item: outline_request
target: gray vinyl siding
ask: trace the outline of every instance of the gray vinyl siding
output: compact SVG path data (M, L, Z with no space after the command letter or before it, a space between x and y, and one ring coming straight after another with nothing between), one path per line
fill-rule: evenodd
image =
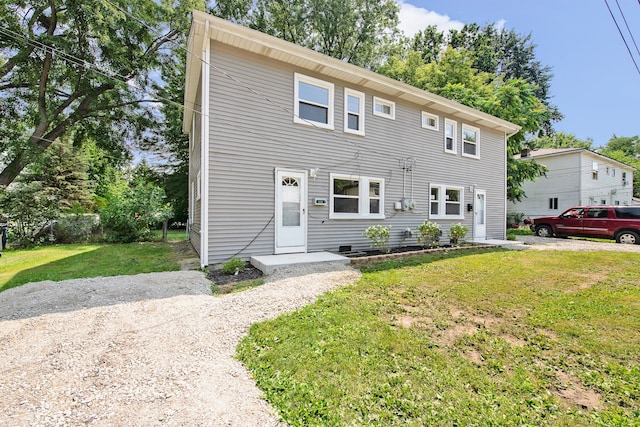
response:
M190 134L189 171L189 186L186 190L189 195L189 210L193 210L189 216L191 222L189 228L189 239L196 252L200 255L201 249L201 200L191 200L196 197L197 181L198 173L201 169L201 145L202 123L202 117L198 110L193 116L195 123L193 130ZM202 103L202 97L201 92L202 82L200 81L198 86L195 104L195 109L200 110Z
M428 217L430 183L464 187L463 220L437 220L446 232L451 223L461 222L470 228L467 238L472 239L473 214L466 212L466 203L473 203L472 185L487 191L487 238L504 238L505 216L505 134L480 128L480 159L462 157L461 135L463 121L457 120L458 155L443 153L444 117L439 113L439 131L421 128L421 111L435 112L421 106L381 97L396 102L395 121L372 115L373 97L380 95L356 86L348 87L365 93L365 137L343 132L344 85L339 81L330 81L322 76L281 63L214 44L211 56L210 92L209 264L219 263L237 254L246 259L253 255L274 253L274 227L273 219L275 206L274 168L285 168L304 170L319 168L317 178L308 178L308 251L337 251L340 245L349 245L356 249L369 248L369 241L361 235L366 227L380 223L392 226L391 245L416 244L415 238L405 239L402 232L408 227L414 229ZM330 198L329 173L380 178L385 179L384 206L386 219L329 219L329 207L313 206L314 197ZM334 131L293 123L294 72L334 83ZM416 159L413 171L413 199L417 203L414 211L396 212L393 204L403 198L402 159ZM405 180L405 196L411 198L411 174L407 173Z

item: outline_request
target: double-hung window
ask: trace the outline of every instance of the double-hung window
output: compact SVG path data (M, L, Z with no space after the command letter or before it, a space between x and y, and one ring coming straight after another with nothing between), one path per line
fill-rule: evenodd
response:
M462 127L462 155L470 157L479 158L480 156L480 133L479 129L468 125L463 124Z
M456 136L457 122L445 118L444 131L444 151L450 153L457 154L457 149Z
M368 177L332 174L330 176L331 185L330 204L330 218L338 219L342 218L347 219L359 218L384 219L384 179Z
M365 136L364 125L364 109L365 97L364 93L346 88L344 90L344 132Z
M395 120L395 103L391 101L376 97L373 97L373 114L377 116L385 117L390 119Z
M300 74L295 73L294 100L294 122L311 125L322 128L329 129L334 129L334 84Z
M439 219L464 219L463 207L464 189L463 187L443 185L431 185L430 192L430 218Z

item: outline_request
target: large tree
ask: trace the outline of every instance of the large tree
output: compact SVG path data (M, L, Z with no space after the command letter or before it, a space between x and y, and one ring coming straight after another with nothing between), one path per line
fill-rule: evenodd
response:
M120 153L127 151L125 142L144 138L146 129L154 122L153 109L148 106L157 100L151 90L153 72L157 70L169 44L188 30L188 11L204 7L199 0L180 0L175 7L171 1L140 0L134 3L124 0L8 0L0 3L0 20L4 23L0 30L0 117L3 123L0 133L0 185L9 185L21 171L61 136L74 130L80 135L93 135L98 144Z
M389 44L397 32L398 16L399 8L393 0L218 0L210 2L209 7L210 12L225 19L230 19L260 31L339 59L364 67L373 67L380 62Z
M420 52L411 51L405 60L394 56L379 70L384 74L439 95L520 125L523 129L508 139L508 181L507 196L509 200L520 201L525 195L521 189L523 181L535 179L544 172L544 168L535 162L521 162L512 157L521 151L527 134L537 132L550 115L549 109L536 96L536 87L522 79L509 79L486 72L481 72L474 68L470 53L463 49L447 48L436 61L425 63Z
M560 131L549 135L543 135L532 139L527 142L527 144L531 149L550 148L581 148L590 149L592 148L593 140L589 138L585 140L581 140L573 134Z
M633 193L634 197L640 197L640 136L626 137L620 137L613 135L604 148L599 151L601 154L626 164L634 168L633 183Z

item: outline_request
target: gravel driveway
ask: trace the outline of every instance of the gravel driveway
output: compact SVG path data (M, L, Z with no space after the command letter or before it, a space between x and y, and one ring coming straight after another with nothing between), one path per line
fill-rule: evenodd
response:
M322 267L285 269L271 275L264 286L218 298L211 295L210 283L200 271L186 271L26 284L0 293L0 426L56 426L71 425L130 426L279 426L278 418L264 400L248 372L233 356L238 342L252 324L291 311L311 302L319 295L338 286L356 281L360 273L342 265L331 264Z
M265 285L240 293L217 297L211 296L210 283L200 271L186 271L26 284L0 293L0 426L58 426L75 425L118 426L280 426L278 417L264 400L248 372L233 356L238 342L252 324L300 308L328 290L358 280L359 272L339 264L330 265L284 269L269 276ZM517 240L533 250L607 250L640 252L640 246L527 236L518 236Z
M589 241L571 238L552 238L533 236L516 236L516 240L523 243L527 248L541 250L560 250L583 251L606 251L629 252L636 252L640 253L640 245L621 244L615 243Z

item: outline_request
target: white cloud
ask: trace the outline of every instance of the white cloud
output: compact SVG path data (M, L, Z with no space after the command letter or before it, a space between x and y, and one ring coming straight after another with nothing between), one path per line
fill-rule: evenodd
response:
M441 15L433 11L430 11L420 7L417 7L402 0L397 0L397 3L400 8L399 17L399 28L408 36L412 36L421 31L428 26L435 25L441 31L446 33L451 29L461 29L465 23L453 20L448 15Z

